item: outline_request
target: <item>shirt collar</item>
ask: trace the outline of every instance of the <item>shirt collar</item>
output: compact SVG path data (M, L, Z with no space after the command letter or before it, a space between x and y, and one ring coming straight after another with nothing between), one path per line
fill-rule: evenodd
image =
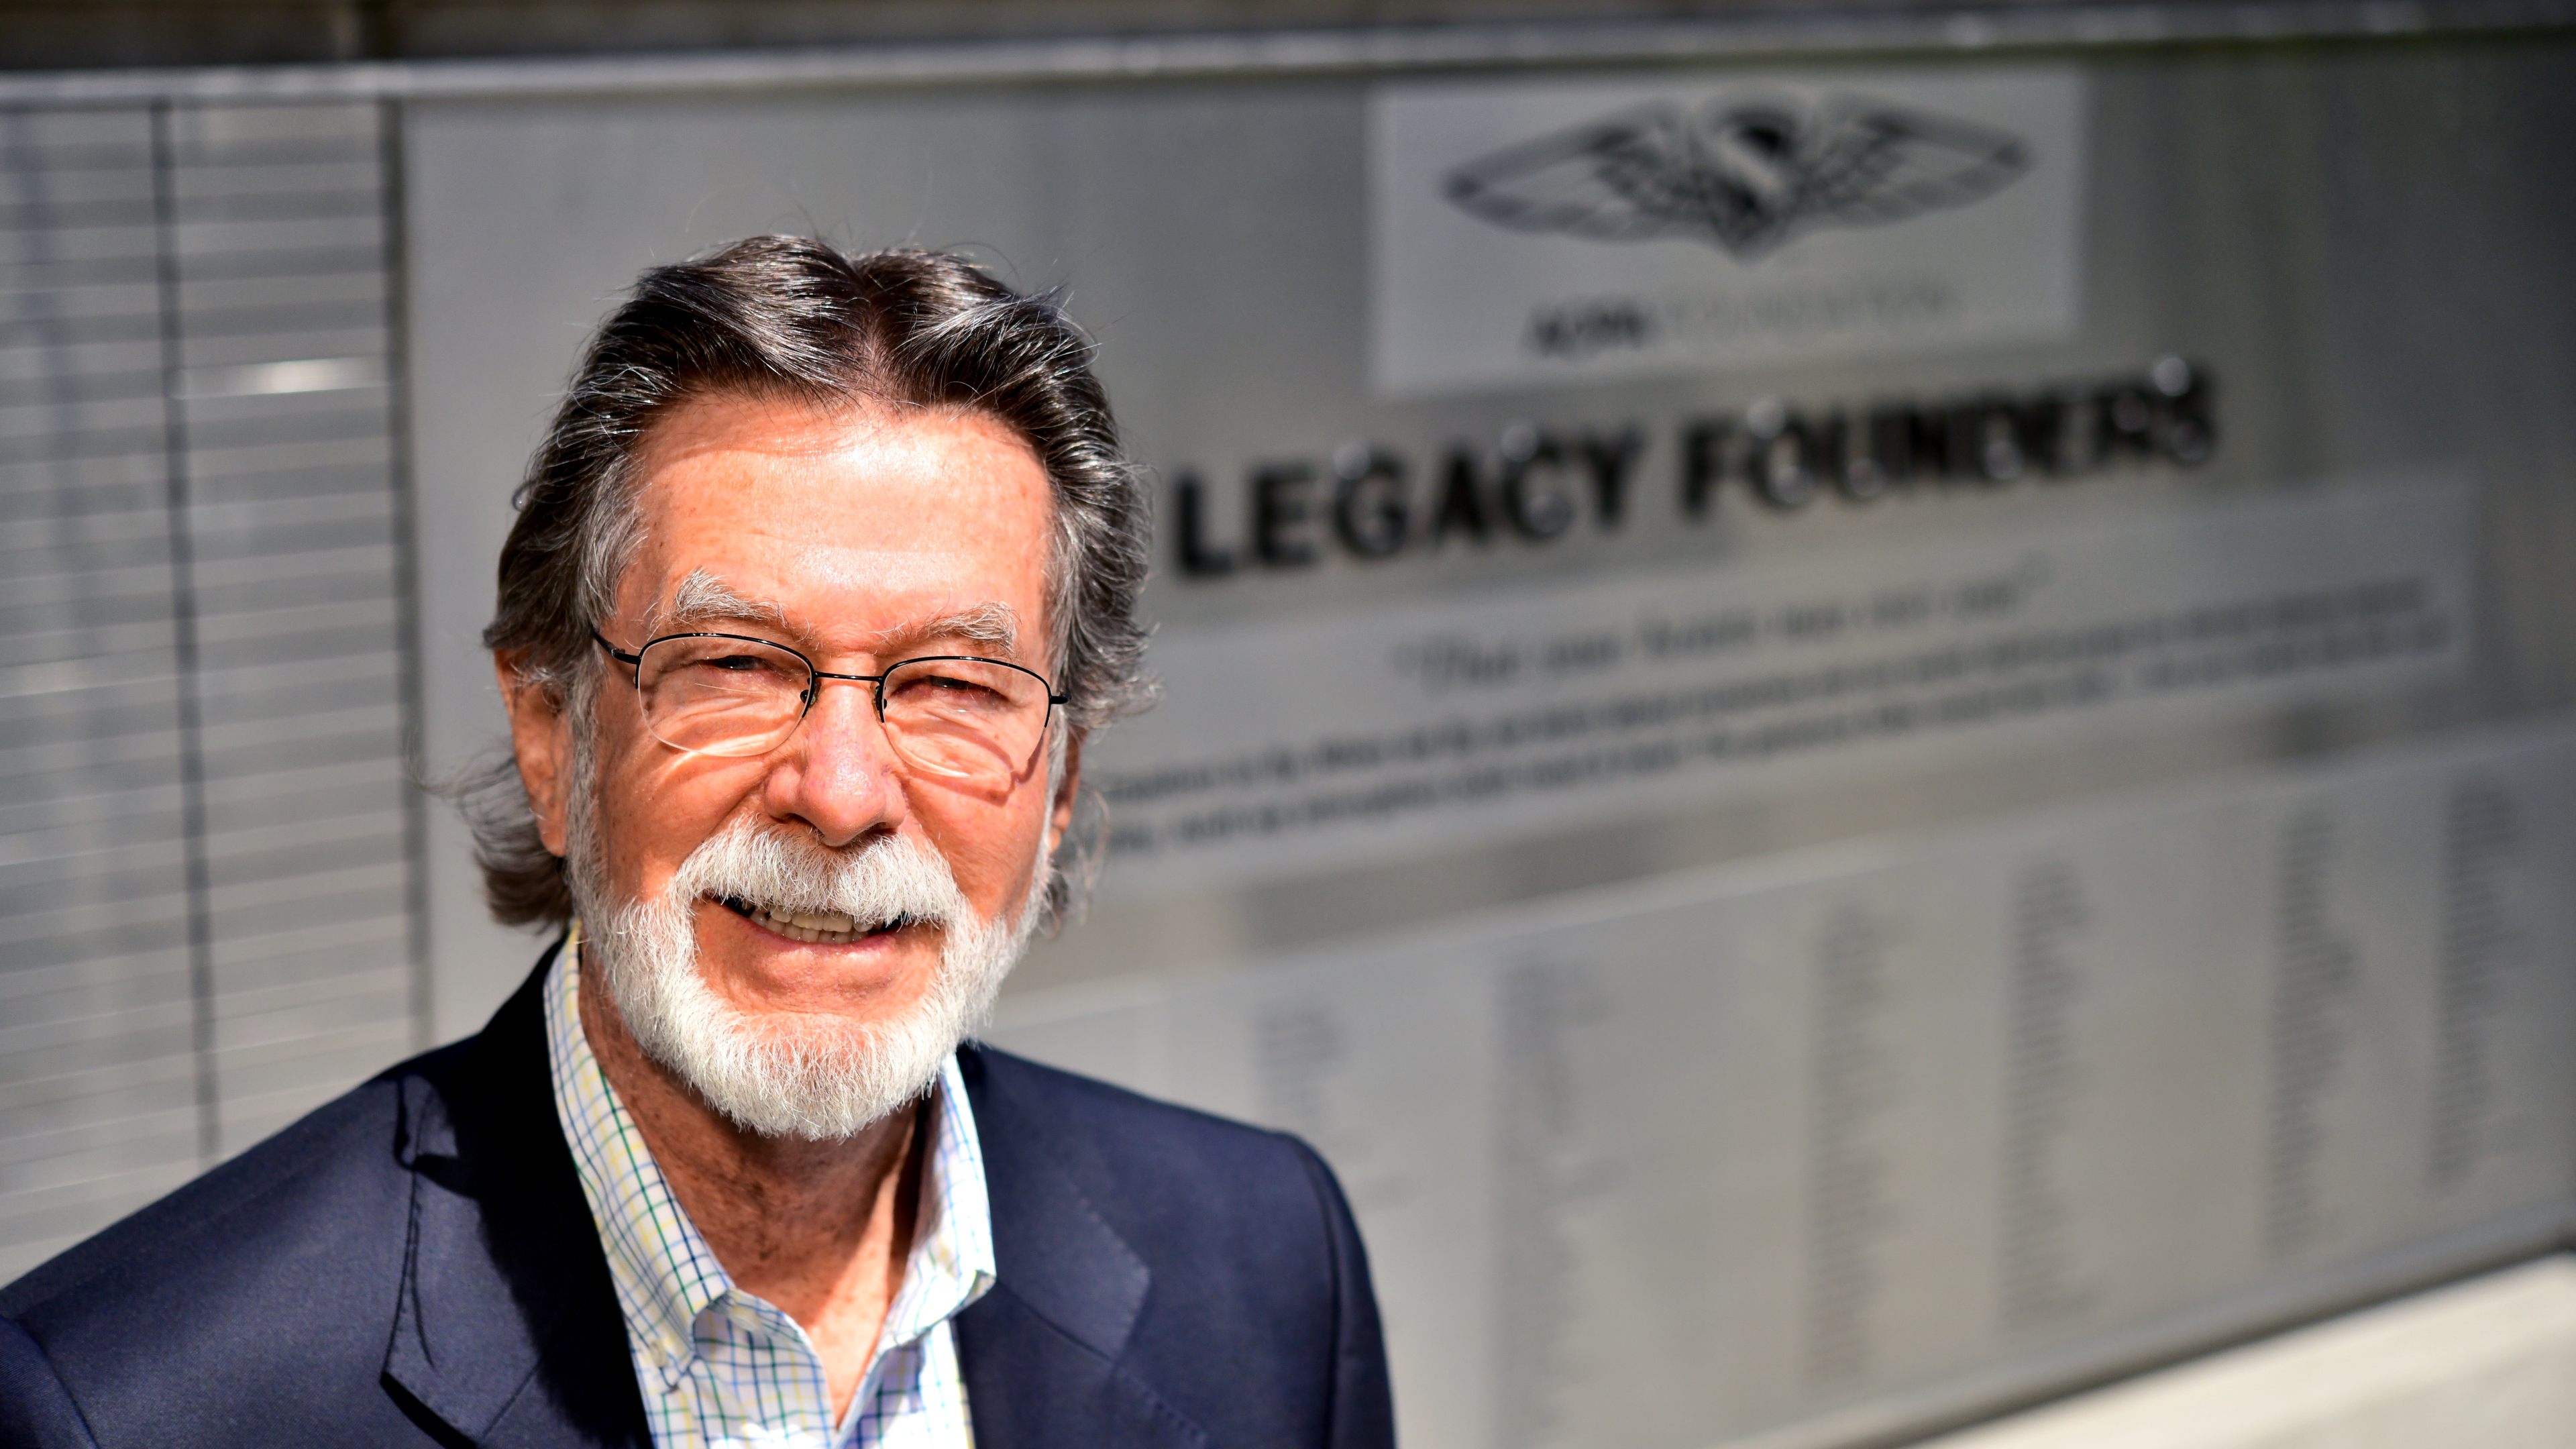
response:
M677 1382L695 1355L695 1324L700 1314L732 1297L745 1299L683 1210L591 1050L579 1018L581 926L576 920L550 969L543 993L556 1109L602 1242L623 1317L640 1354L661 1368L666 1387ZM903 1281L880 1335L878 1353L914 1341L982 1296L997 1278L980 1139L954 1053L943 1062L924 1117L931 1134L914 1237Z

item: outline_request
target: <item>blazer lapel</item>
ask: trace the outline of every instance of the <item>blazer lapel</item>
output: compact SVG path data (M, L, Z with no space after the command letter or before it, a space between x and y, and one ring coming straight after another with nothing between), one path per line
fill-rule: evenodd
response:
M497 1449L585 1446L651 1447L625 1330L585 1199L555 1118L539 991L549 956L477 1039L438 1059L445 1066L405 1079L400 1153L414 1175L410 1241L384 1374L416 1415L429 1415L471 1442Z
M997 1272L995 1286L955 1319L958 1352L977 1449L1030 1449L1067 1444L1114 1444L1152 1449L1204 1449L1210 1442L1202 1429L1163 1400L1123 1362L1123 1349L1152 1284L1149 1266L1100 1214L1040 1130L988 1088L979 1055L969 1048L960 1055L987 1172Z

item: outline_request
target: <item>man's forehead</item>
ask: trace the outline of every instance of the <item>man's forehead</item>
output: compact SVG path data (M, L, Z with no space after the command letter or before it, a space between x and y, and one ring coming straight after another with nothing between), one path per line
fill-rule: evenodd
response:
M620 611L667 630L669 620L755 622L791 630L807 642L831 650L867 648L900 635L943 632L990 642L1018 641L1048 616L1053 497L1046 475L1023 440L996 421L954 409L828 409L769 398L717 397L695 401L664 422L641 472L644 546L619 591Z
M785 540L893 544L943 537L948 543L1051 529L1056 503L1046 469L1024 436L988 412L957 406L821 405L784 400L718 395L685 402L654 423L637 454L635 477L642 509L658 528L691 523L738 532L781 534Z
M954 447L961 441L1015 458L1042 476L1044 468L1027 437L1006 420L979 406L949 402L914 404L883 402L857 397L835 401L718 390L683 398L651 420L634 454L639 476L649 480L669 470L712 459L759 457L790 468L818 465L829 469L849 454L862 451L888 461Z
M921 428L973 430L1026 449L1027 441L1003 419L980 407L956 402L898 403L854 395L839 400L721 388L693 392L663 408L651 419L638 445L637 458L647 473L698 452L747 451L794 456L833 451L858 440L905 447Z
M696 548L683 538L648 547L620 596L627 604L653 608L750 609L780 611L790 619L872 615L882 612L945 612L991 602L1024 608L1040 599L1022 596L1033 581L1017 579L1003 562L936 547L878 548L827 541L755 540L763 546L745 547L740 538L724 538Z

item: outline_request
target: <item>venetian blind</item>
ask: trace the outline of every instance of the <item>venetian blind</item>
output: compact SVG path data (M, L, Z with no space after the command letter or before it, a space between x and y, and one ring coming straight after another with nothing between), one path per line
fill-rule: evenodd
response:
M416 874L421 817L403 768L409 598L395 390L393 197L385 116L376 105L167 106L0 111L0 966L0 1282L246 1146L414 1047L424 1027Z

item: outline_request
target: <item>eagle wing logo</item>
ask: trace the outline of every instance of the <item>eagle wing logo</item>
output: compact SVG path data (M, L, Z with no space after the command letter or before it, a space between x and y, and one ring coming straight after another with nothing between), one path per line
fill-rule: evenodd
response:
M1775 101L1715 101L1694 111L1674 101L1653 102L1511 146L1458 166L1444 180L1447 199L1487 222L1513 230L1618 242L1686 237L1713 245L1742 260L1757 259L1807 230L1892 224L1929 211L1968 205L2009 186L2029 168L2028 148L2018 136L1987 126L1849 97L1836 97L1810 108Z

